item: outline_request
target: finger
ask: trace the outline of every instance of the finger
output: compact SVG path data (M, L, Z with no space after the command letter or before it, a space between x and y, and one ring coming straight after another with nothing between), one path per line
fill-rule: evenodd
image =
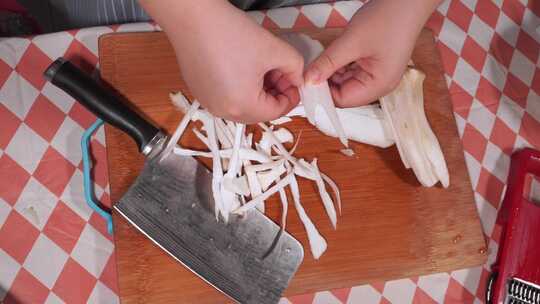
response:
M284 92L291 87L295 87L294 86L287 78L288 77L281 77L277 82L275 85L275 88L280 92Z
M268 91L272 89L276 89L277 91L282 92L288 89L289 87L294 86L289 80L288 77L279 71L275 70L274 70L270 72L265 77L264 84L264 88L267 92Z
M388 87L384 81L380 81L380 79L374 78L368 73L366 71L360 70L353 77L338 85L334 85L331 89L336 105L340 107L353 107L368 104L375 101L382 96L387 93Z
M354 78L356 73L357 73L357 71L349 70L347 71L343 74L342 73L341 79L342 77L342 82L344 82L350 79L350 78Z
M288 99L289 102L287 107L284 108L281 113L274 118L272 119L276 119L281 117L292 111L298 104L298 102L292 102L290 101L292 100ZM283 95L278 95L277 99L282 98L290 98ZM297 88L296 91L297 92L298 92Z
M364 69L361 64L358 63L361 62L365 62L365 60L357 60L360 62L353 62L347 66L348 68L348 70L353 70ZM370 66L366 66L367 69Z
M336 84L341 85L347 78L345 78L343 74L335 74L331 76L330 80Z
M285 110L287 111L281 114L285 114L287 113L295 107L297 106L300 101L300 93L298 88L293 86L290 86L290 87L280 93L281 94L286 96L288 100L289 104L289 107Z
M293 87L282 94L278 93L274 96L268 92L262 90L255 104L256 110L250 112L249 117L245 117L242 119L244 123L251 123L264 122L272 120L280 117L292 109L296 104L292 100L294 92L290 91Z
M299 88L295 86L288 79L284 74L277 82L274 87L277 92L278 93L273 95L275 96L280 95L285 95L288 99L290 104L290 108L289 110L296 106L300 101L300 97Z
M329 82L330 81L336 84L341 84L342 82L342 75L337 73L333 75L329 78Z
M316 84L327 79L338 70L363 55L354 49L356 49L354 38L343 35L337 39L317 58L310 64L305 75L305 81L309 83L314 83Z
M353 77L364 84L369 82L370 81L374 80L374 76L365 70L361 69L359 69L354 73Z
M353 78L356 71L350 70L348 70L342 74L333 74L331 78L330 78L333 82L337 84L341 84L345 82L351 78Z

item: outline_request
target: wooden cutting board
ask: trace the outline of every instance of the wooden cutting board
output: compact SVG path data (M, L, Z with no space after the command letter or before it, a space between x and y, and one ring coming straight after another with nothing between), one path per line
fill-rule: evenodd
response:
M343 211L338 220L337 230L333 230L312 182L301 181L301 200L308 213L328 242L328 250L318 262L312 258L304 229L294 209L290 208L287 230L305 246L305 260L285 293L289 296L304 293L346 287L364 283L415 276L476 266L486 261L486 246L473 198L473 194L438 53L431 32L425 29L421 34L413 55L414 63L427 75L424 88L426 110L429 121L441 144L449 168L451 185L447 190L440 187L425 188L420 186L411 170L405 170L395 147L382 149L360 144L351 144L357 155L351 159L338 152L341 147L338 140L324 136L302 119L296 119L285 126L297 135L302 131L301 142L296 154L309 160L317 156L321 170L333 178L340 188L343 202ZM132 106L171 134L181 118L181 114L171 106L167 93L180 90L192 98L181 78L173 51L163 33L123 33L102 36L99 42L99 54L102 77L128 99ZM227 299L163 252L117 214L113 214L120 295L122 303L225 303ZM106 131L111 197L113 201L118 200L137 176L143 164L143 158L138 154L133 141L119 131L107 126ZM338 36L342 29L319 29L304 32L326 45ZM275 220L279 218L280 206L275 197L268 202L268 215ZM190 131L180 144L202 148Z

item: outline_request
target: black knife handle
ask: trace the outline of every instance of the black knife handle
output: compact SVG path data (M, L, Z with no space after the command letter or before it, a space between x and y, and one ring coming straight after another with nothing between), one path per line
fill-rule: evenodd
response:
M101 85L95 80L68 61L63 58L58 58L44 71L44 77L52 83L70 95L82 104L86 108L98 117L108 123L123 131L136 141L140 152L147 152L145 148L149 145L159 132L159 130L121 102L117 96L110 90Z

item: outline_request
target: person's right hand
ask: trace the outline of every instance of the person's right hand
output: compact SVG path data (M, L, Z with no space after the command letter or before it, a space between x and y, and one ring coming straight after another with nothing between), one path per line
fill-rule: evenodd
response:
M405 3L393 0L375 0L367 3L356 12L344 33L334 41L330 45L320 56L311 63L306 72L306 83L316 83L328 80L335 103L341 107L355 107L370 103L391 92L398 85L409 62L418 36L427 20L441 0L410 0Z
M272 120L286 113L298 104L300 98L298 88L303 82L303 58L294 48L257 24L244 13L231 5L227 1L190 1L150 0L143 5L166 32L175 50L183 78L191 91L203 106L216 116L239 122L250 123Z

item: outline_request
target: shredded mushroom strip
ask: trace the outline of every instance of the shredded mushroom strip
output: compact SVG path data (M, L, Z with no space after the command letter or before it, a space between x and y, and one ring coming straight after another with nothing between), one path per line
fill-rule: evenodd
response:
M196 100L189 108L189 109L181 121L175 132L174 132L166 146L164 151L161 155L166 155L171 152L184 132L188 125L192 117L199 107L200 105Z
M205 124L206 129L208 134L209 142L209 148L213 155L213 174L212 187L213 195L215 203L215 207L216 219L223 211L223 203L222 201L220 185L223 177L223 173L221 164L221 160L219 156L217 143L215 131L215 120L211 120Z
M216 219L227 222L231 213L244 214L249 210L256 208L264 213L264 202L277 193L282 204L281 231L285 229L288 204L285 188L289 186L293 197L294 205L307 232L313 257L318 258L325 252L327 246L326 242L320 234L300 203L300 195L295 175L314 181L318 189L323 204L328 213L333 227L337 226L337 214L334 206L336 203L341 213L341 202L337 185L319 170L315 161L310 163L302 159L297 159L292 155L298 146L300 134L295 138L290 131L282 127L275 129L264 124L258 124L263 132L261 140L255 143L252 132L246 135L246 126L214 117L204 109L200 109L199 103L195 101L191 104L179 93L170 95L173 102L185 115L174 134L168 148L178 155L204 157L211 158L213 175L212 184ZM193 128L196 138L206 145L208 150L194 150L175 145L186 131L189 121L201 121L203 125L201 130ZM325 183L334 191L335 203L326 190ZM295 143L289 152L283 145L284 143ZM279 240L280 232L273 245ZM286 118L282 122L289 122Z

